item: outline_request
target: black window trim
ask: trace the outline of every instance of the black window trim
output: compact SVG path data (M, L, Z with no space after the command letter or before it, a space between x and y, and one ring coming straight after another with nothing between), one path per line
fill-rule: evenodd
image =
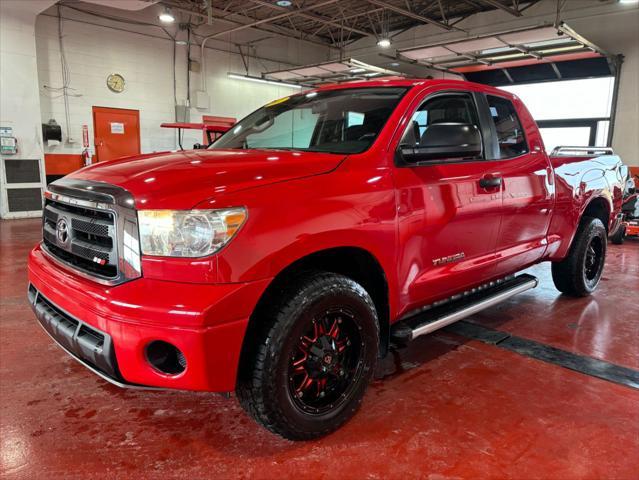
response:
M530 144L524 128L519 114L513 101L510 97L493 93L482 93L482 96L485 102L486 113L488 114L490 127L494 141L493 159L486 159L492 161L508 161L517 159L531 153ZM511 157L501 158L501 151L498 138L497 129L493 118L490 112L490 105L488 101L488 96L499 98L508 101L512 105L515 116L520 126L526 147L526 151L518 155Z
M480 134L482 138L482 151L481 158L454 160L450 159L426 161L418 163L408 163L403 161L399 152L401 141L409 125L402 130L397 144L395 147L394 162L396 167L403 168L409 168L428 167L446 164L446 165L459 164L474 163L490 161L487 157L488 151L491 150L491 155L495 155L496 136L494 128L491 124L492 120L489 117L489 111L487 107L487 101L481 92L471 90L459 89L446 89L426 94L415 101L414 106L404 118L410 120L420 107L428 101L440 96L462 95L469 96L475 107L479 124Z

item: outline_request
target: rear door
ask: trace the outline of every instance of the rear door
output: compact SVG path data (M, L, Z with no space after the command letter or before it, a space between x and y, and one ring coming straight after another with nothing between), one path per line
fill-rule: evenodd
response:
M93 107L94 133L94 142L97 161L105 161L127 156L136 155L140 154L140 134L139 111L135 110L103 107Z
M554 196L553 173L536 125L523 105L520 101L511 102L510 98L486 94L486 99L498 145L495 160L499 160L498 174L502 180L503 199L502 204L502 218L496 250L498 260L497 274L505 275L526 267L538 260L544 253L547 243L547 233L554 205Z
M494 272L496 243L501 219L501 190L499 186L482 187L482 179L490 178L499 168L499 161L487 161L485 157L492 144L484 109L484 119L481 123L476 94L457 90L445 90L423 97L413 108L407 128L402 134L401 144L418 143L426 128L436 123L469 123L477 125L482 133L484 150L480 156L472 159L443 159L396 167L394 173L398 199L399 258L398 267L402 314L488 280Z

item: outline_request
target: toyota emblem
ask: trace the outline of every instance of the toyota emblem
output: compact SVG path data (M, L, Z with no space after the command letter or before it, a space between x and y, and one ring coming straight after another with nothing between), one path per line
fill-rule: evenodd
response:
M56 227L56 237L59 243L63 245L66 245L69 239L69 229L67 221L64 217L58 220Z

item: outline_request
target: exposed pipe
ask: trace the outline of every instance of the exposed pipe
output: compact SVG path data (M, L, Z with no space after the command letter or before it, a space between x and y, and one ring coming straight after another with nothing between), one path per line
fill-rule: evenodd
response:
M61 8L59 4L57 7L58 19L58 38L59 44L62 79L62 91L65 114L66 137L68 143L71 138L70 134L70 120L68 91L70 84L70 73L67 62L63 42Z

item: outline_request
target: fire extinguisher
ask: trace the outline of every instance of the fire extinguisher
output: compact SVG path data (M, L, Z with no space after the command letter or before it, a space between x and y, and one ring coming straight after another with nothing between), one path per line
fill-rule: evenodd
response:
M89 144L89 139L88 126L83 124L82 128L83 148L82 154L82 159L85 166L92 165L92 157Z

